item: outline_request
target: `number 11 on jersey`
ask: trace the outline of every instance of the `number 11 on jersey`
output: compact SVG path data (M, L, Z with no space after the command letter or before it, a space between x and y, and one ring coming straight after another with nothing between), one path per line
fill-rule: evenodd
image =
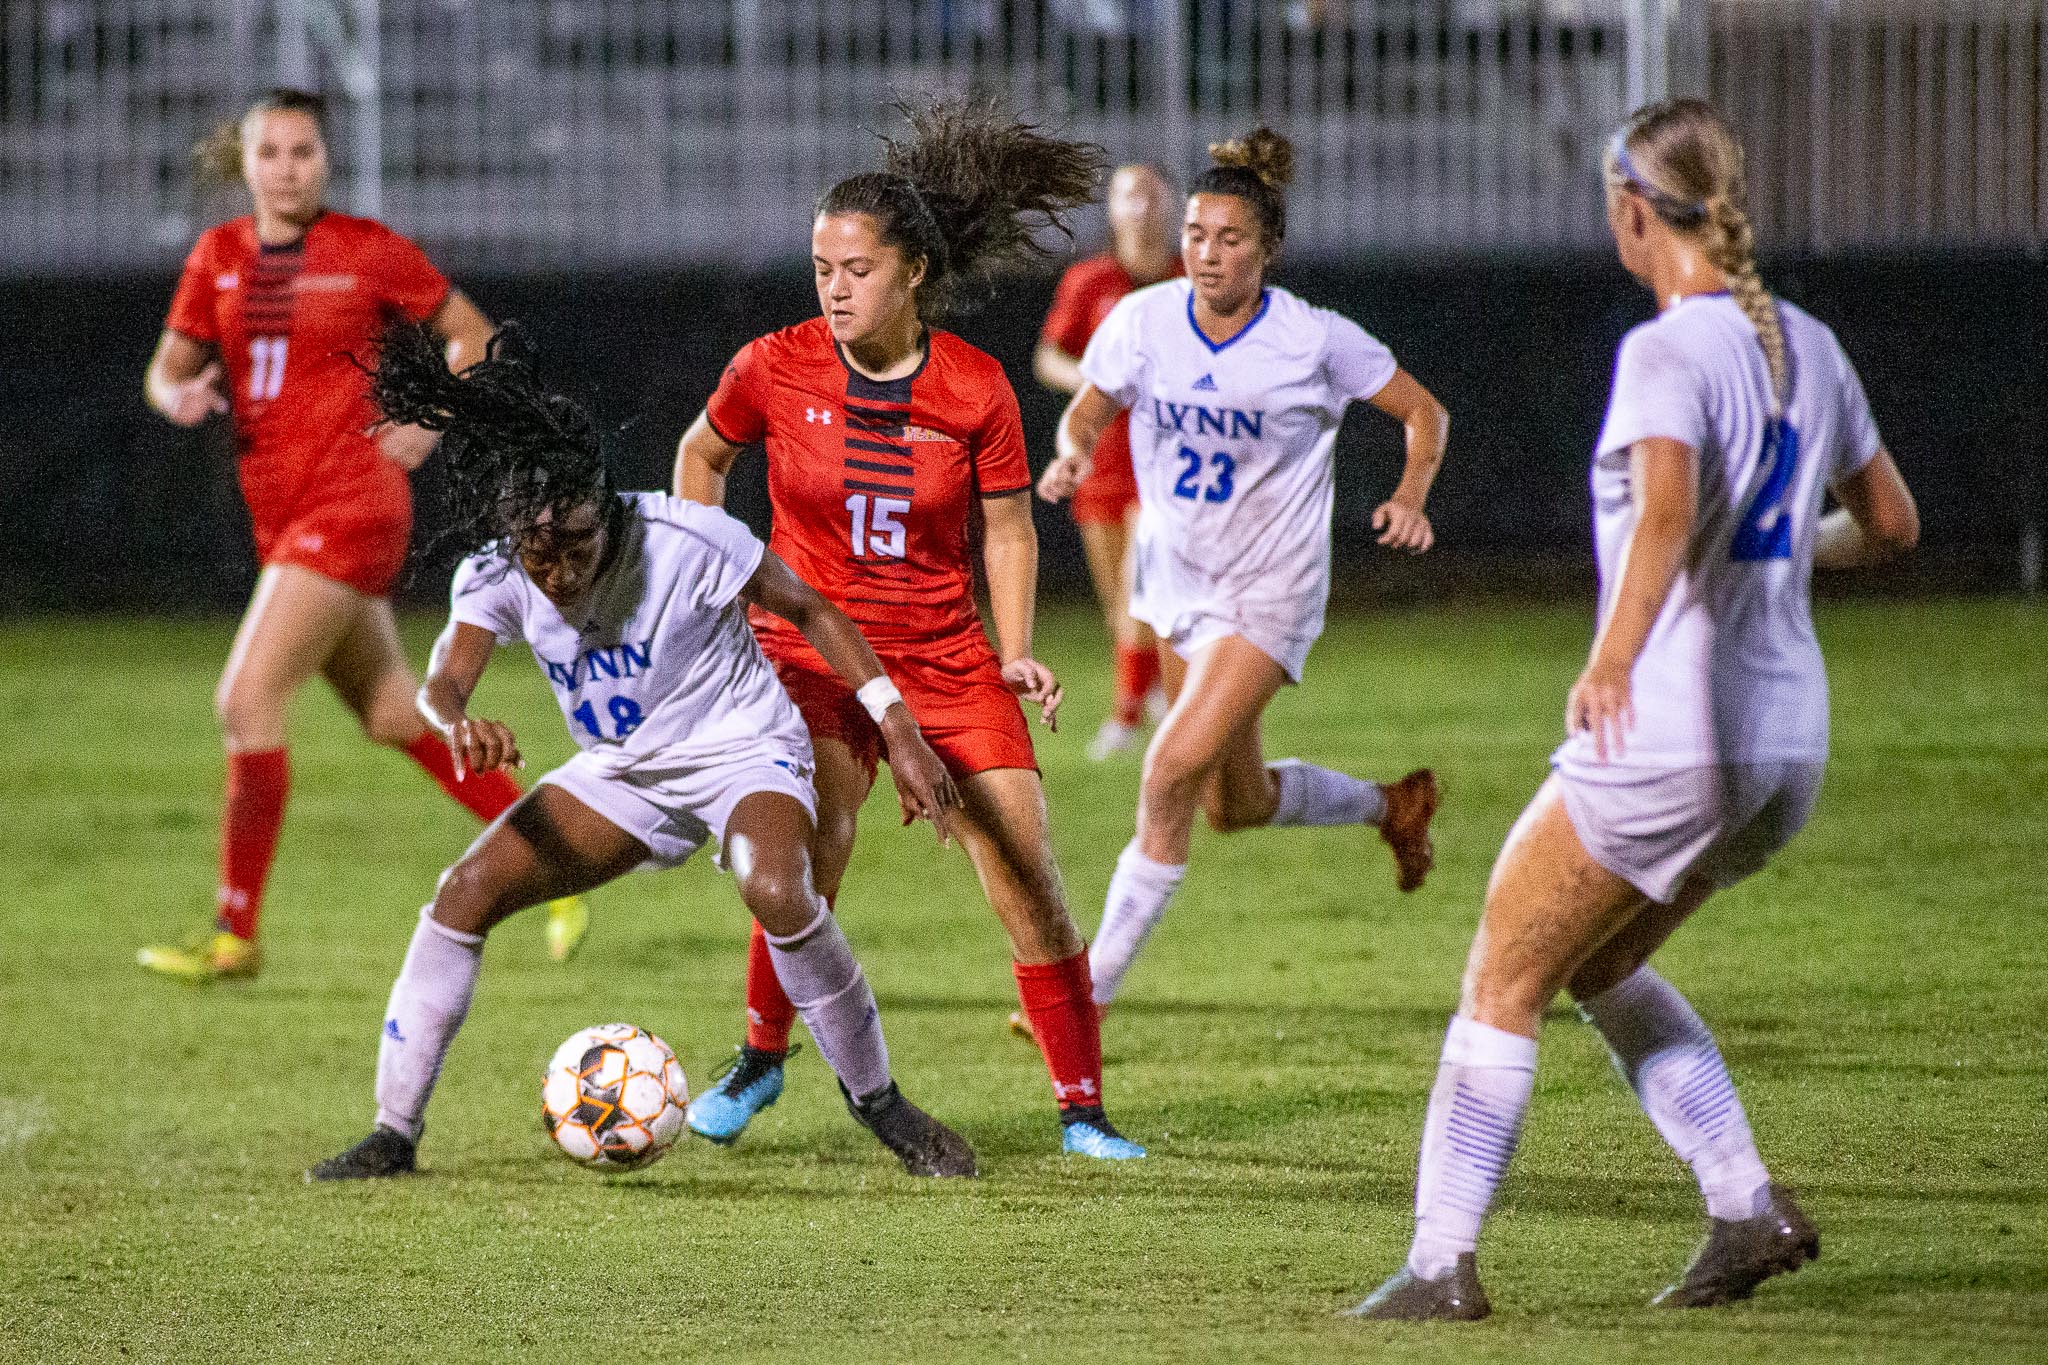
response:
M906 528L900 518L909 511L908 500L883 497L870 498L864 494L854 494L846 500L845 506L850 515L850 543L855 557L903 558L906 553Z

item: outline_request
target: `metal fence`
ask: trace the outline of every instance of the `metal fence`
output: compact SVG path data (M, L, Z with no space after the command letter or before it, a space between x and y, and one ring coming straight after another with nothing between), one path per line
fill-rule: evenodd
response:
M188 148L262 85L315 84L334 100L335 202L385 217L458 266L762 263L799 253L812 197L825 183L872 164L890 98L917 92L986 93L1129 157L1189 172L1209 140L1265 120L1296 138L1300 170L1290 201L1290 251L1311 258L1375 251L1540 250L1597 244L1602 231L1594 170L1603 137L1632 103L1667 90L1707 90L1744 127L1766 241L1827 249L1869 245L2030 246L2048 236L2048 0L949 0L7 0L0 23L0 272L160 266L175 261L202 222L238 211L236 192L195 186Z

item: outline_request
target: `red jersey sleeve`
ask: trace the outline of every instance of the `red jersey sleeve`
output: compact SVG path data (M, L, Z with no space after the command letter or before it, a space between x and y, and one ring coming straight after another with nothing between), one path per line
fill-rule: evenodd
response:
M1091 328L1090 309L1090 262L1076 262L1062 274L1040 336L1041 342L1052 345L1069 356L1078 358L1087 344Z
M992 387L991 400L975 432L972 453L976 494L984 497L1012 493L1030 487L1032 482L1028 464L1019 403L1009 381L997 369Z
M705 408L705 415L713 430L729 444L743 446L762 441L767 430L767 411L764 366L759 351L764 339L758 339L741 348L725 368L718 385Z
M397 232L384 228L379 231L379 249L376 255L376 287L378 295L388 309L414 321L423 321L439 309L451 291L452 285L416 244Z
M201 342L218 343L219 325L215 309L217 269L213 247L214 234L210 231L200 236L188 256L172 300L165 324L166 328Z

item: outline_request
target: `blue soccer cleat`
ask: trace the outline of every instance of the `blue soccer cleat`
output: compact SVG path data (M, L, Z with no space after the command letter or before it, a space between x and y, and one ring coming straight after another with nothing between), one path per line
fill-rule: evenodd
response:
M686 1108L686 1124L691 1131L717 1144L730 1145L738 1140L755 1114L776 1103L784 1089L784 1062L789 1054L763 1051L743 1045L713 1086L692 1100Z
M1063 1116L1063 1152L1106 1161L1120 1161L1140 1159L1147 1155L1146 1149L1122 1136L1106 1118L1099 1106L1079 1113Z

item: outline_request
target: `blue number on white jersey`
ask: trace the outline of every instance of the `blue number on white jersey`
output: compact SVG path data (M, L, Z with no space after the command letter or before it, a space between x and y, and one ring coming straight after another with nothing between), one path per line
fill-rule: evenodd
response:
M1799 441L1798 431L1780 418L1774 418L1765 425L1760 463L1769 462L1765 481L1744 513L1730 545L1730 558L1741 563L1790 558L1792 549L1792 522L1784 505L1798 461Z

